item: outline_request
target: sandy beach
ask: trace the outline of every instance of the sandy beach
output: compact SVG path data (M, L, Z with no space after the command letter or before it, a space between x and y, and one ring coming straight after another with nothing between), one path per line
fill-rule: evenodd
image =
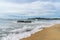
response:
M50 27L46 28L41 31L31 35L30 37L22 39L23 40L60 40L60 24L55 24L57 25L54 25Z

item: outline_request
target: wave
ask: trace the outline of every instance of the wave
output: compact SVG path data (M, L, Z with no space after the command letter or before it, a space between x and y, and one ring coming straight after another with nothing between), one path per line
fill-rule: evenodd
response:
M22 40L20 39L24 38L32 36L30 35L33 34L39 31L43 30L43 28L52 26L52 25L56 24L60 24L60 20L47 21L46 20L42 21L36 21L32 23L18 23L12 22L11 24L11 22L6 24L6 26L9 25L7 26L11 26L4 29L6 30L2 31L2 33L0 33L1 34L3 34L0 36L2 36L1 40Z

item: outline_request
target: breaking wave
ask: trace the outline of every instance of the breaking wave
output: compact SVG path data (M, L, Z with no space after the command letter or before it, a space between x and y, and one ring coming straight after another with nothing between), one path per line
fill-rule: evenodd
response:
M14 21L5 21L0 23L0 40L22 40L20 39L24 38L32 36L30 35L33 34L39 31L43 30L43 28L52 26L52 25L56 24L60 24L60 20L41 20L39 21L35 21L31 23L17 23Z

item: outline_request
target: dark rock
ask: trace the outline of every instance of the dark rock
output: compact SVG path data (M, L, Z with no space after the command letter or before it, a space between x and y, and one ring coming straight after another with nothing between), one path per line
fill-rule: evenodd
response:
M19 20L16 22L21 23L31 23L33 21L23 21Z

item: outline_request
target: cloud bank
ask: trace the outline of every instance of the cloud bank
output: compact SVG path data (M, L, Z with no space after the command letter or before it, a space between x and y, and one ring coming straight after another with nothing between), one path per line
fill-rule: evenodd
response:
M19 3L9 2L5 1L1 1L0 4L0 17L5 18L16 17L14 18L18 17L18 18L22 16L26 17L24 16L29 17L36 17L34 16L38 17L36 16L41 17L49 15L53 15L57 13L60 9L60 3L58 2L54 2L42 1L37 1L29 3L21 3L23 4ZM59 13L58 12L58 14L59 14Z

